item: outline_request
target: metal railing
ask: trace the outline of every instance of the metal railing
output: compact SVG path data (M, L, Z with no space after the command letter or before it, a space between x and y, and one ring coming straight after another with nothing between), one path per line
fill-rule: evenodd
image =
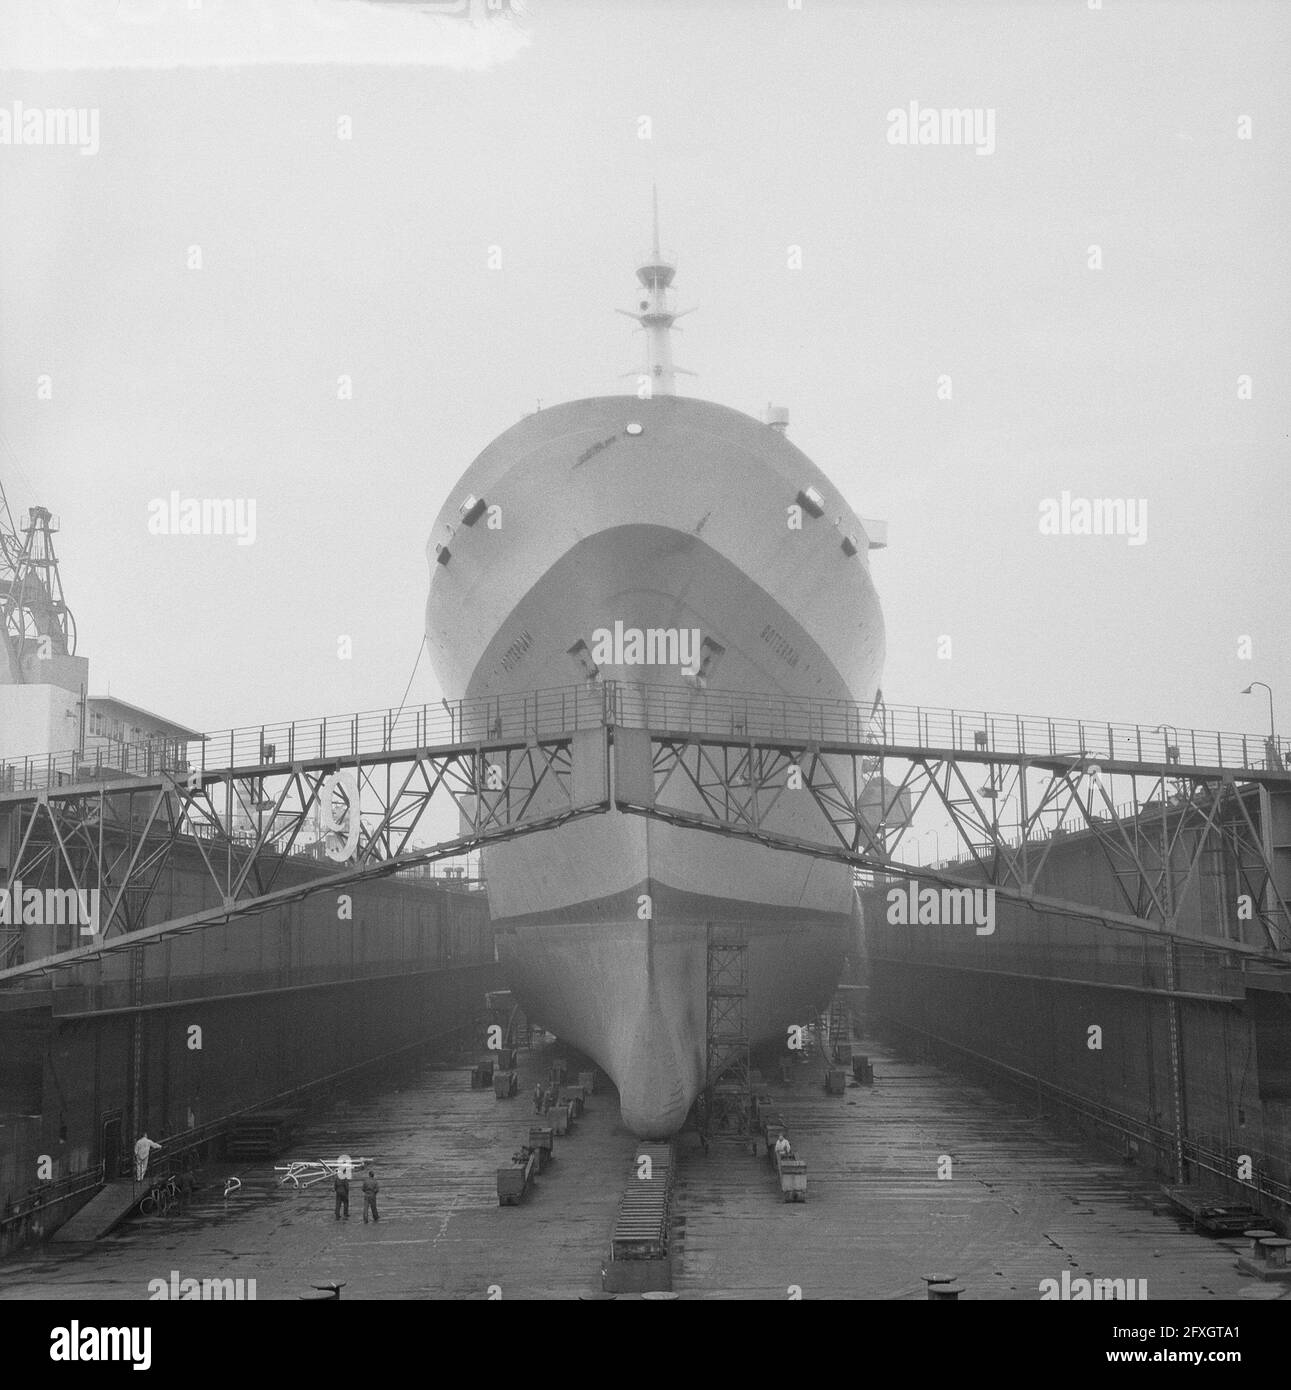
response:
M105 1182L105 1167L100 1163L89 1168L50 1181L7 1202L0 1216L0 1228L24 1221L40 1211L77 1195L84 1191L97 1190Z
M914 706L881 705L705 690L691 683L672 685L600 681L522 693L243 727L210 733L180 749L152 744L116 744L86 752L51 753L0 764L0 792L22 792L72 783L208 770L348 758L390 751L565 734L609 724L680 734L829 743L871 744L934 751L1217 767L1233 771L1286 770L1291 763L1291 740L1241 733Z
M75 750L31 756L0 763L0 792L19 792L97 780L119 780L131 778L154 778L164 771L187 772L187 760L172 748L164 749L152 744L116 743L79 752Z
M607 707L621 724L663 730L725 736L805 738L815 742L874 743L890 747L1048 757L1073 757L1167 764L1173 763L1251 771L1286 768L1291 742L1257 735L1126 723L899 705L867 706L851 702L720 692L700 692L688 687L606 683Z
M280 764L360 757L385 752L567 733L605 725L605 697L601 686L588 684L485 698L241 727L209 733L189 743L183 752L150 745L119 745L78 755L74 750L0 763L0 791L23 791L119 777L155 778L161 775Z

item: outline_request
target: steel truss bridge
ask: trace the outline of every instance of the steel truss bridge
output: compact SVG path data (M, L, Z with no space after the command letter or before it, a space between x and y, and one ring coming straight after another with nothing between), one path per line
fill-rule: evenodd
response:
M983 886L1037 909L1291 965L1291 776L1287 743L1239 734L911 707L883 707L596 681L520 695L226 731L179 748L121 744L88 757L72 753L0 765L0 880L11 903L32 888L98 892L97 930L80 945L29 960L22 925L0 923L0 985L71 969L111 953L259 913L321 891L334 890L614 809L852 865L856 870L962 888ZM1114 906L1078 902L1037 890L1050 854L1063 835L1087 832L1110 867L1119 897ZM1204 857L1220 853L1248 910L1242 923L1221 923L1219 935L1180 931L1180 917L1195 901ZM211 906L183 917L156 922L151 900L177 849L209 875ZM946 813L958 840L954 859L923 867L903 857L913 819L929 805Z

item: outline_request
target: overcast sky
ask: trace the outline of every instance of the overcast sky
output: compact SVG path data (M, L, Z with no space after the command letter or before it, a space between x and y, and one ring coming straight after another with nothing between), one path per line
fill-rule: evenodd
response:
M421 643L429 526L454 481L487 443L537 404L631 390L641 344L626 319L656 179L680 307L698 304L676 345L683 390L759 416L771 400L791 409L790 434L864 515L888 520L891 546L871 557L888 631L888 701L1263 731L1267 703L1237 694L1253 678L1275 686L1283 727L1291 720L1288 259L1288 4L1130 0L949 4L746 0L529 0L524 17L394 15L356 0L203 1L56 0L5 7L0 104L97 110L98 151L0 144L0 474L15 511L39 500L61 515L62 576L97 693L112 693L204 729L398 704ZM149 535L149 502L170 495L256 499L256 539ZM1040 503L1061 496L1146 499L1146 539L1040 534ZM891 143L888 112L911 106L993 111L994 151ZM423 657L409 701L440 695Z

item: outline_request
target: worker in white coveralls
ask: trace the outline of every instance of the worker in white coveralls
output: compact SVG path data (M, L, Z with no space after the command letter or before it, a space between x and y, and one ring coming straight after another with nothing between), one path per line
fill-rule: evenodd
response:
M781 1134L776 1141L774 1148L775 1156L780 1159L787 1158L791 1152L791 1146L786 1134Z
M162 1147L160 1143L152 1140L144 1133L134 1145L135 1167L135 1182L142 1182L146 1173L151 1152Z

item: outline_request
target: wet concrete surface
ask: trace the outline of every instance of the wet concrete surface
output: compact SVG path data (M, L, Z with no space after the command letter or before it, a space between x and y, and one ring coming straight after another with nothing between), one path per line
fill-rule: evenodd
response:
M429 1064L395 1084L341 1101L297 1125L291 1147L275 1159L248 1166L210 1163L203 1175L206 1185L184 1212L131 1220L92 1245L42 1247L0 1262L0 1299L147 1299L149 1281L160 1278L256 1279L256 1299L295 1299L319 1282L345 1282L342 1299L483 1299L498 1285L503 1299L571 1299L600 1288L600 1268L636 1141L619 1123L617 1097L604 1078L571 1136L556 1139L556 1158L518 1207L498 1207L495 1172L525 1140L535 1117L531 1096L535 1079L569 1050L553 1043L520 1053L520 1094L505 1101L469 1086L468 1062ZM351 1183L350 1219L336 1221L331 1179L300 1189L281 1185L274 1168L298 1160L335 1160L342 1154L373 1158L380 1186L378 1223L363 1224L360 1176ZM222 1196L225 1174L239 1175L244 1186L227 1200Z
M1055 1132L1015 1103L870 1041L877 1081L826 1096L819 1062L799 1065L790 1084L766 1083L809 1170L807 1203L783 1203L773 1168L744 1141L715 1141L706 1157L692 1135L682 1136L674 1214L674 1288L682 1298L784 1299L795 1285L803 1298L924 1299L926 1273L955 1275L968 1300L1037 1300L1042 1278L1146 1278L1148 1299L1231 1299L1256 1283L1234 1267L1245 1242L1200 1237L1172 1214L1158 1213L1160 1183ZM345 1281L344 1299L485 1299L496 1285L504 1299L576 1299L595 1290L636 1142L619 1121L617 1097L603 1078L574 1134L556 1141L556 1160L519 1207L499 1208L494 1179L533 1123L532 1084L566 1048L552 1042L520 1054L520 1095L506 1101L469 1087L467 1059L427 1064L319 1109L297 1127L291 1149L254 1166L211 1163L188 1211L131 1221L97 1243L30 1249L0 1264L0 1300L146 1300L153 1279L255 1279L257 1299L295 1299L317 1282ZM273 1166L343 1154L373 1158L380 1184L380 1223L364 1225L357 1178L348 1221L335 1221L330 1179L300 1190L280 1184ZM223 1199L225 1173L241 1176L242 1190ZM953 1162L949 1180L936 1176L942 1154Z
M1021 1107L934 1067L899 1056L871 1040L865 1043L877 1075L872 1087L850 1083L842 1096L826 1096L820 1062L796 1066L791 1084L769 1079L763 1087L786 1122L792 1144L808 1164L808 1201L785 1204L762 1144L756 1159L735 1139L713 1143L708 1156L687 1145L679 1171L673 1288L684 1296L785 1299L795 1285L803 1299L926 1299L925 1274L954 1275L965 1300L1039 1300L1041 1279L1081 1278L1145 1279L1148 1299L1233 1299L1255 1282L1233 1267L1249 1241L1207 1239L1160 1207L1161 1183L1075 1140L1065 1139Z

